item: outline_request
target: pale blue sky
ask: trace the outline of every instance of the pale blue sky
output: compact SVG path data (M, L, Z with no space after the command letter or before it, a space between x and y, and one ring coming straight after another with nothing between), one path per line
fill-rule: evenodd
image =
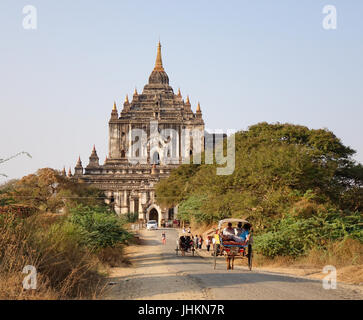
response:
M20 157L0 166L0 173L5 173L11 178L17 178L46 166L58 168L74 166L79 154L85 166L94 143L102 164L107 153L108 141L108 122L114 99L119 106L127 93L131 96L135 86L141 92L154 65L157 41L161 38L164 66L175 92L179 86L183 95L189 94L193 110L200 101L206 127L212 129L244 129L258 122L289 122L315 128L329 128L347 145L358 151L356 158L363 163L363 0L321 0L189 1L155 1L27 0L0 0L0 57L1 159L20 151L28 151L34 158ZM24 30L22 26L23 15L22 8L30 3L38 9L38 30ZM337 30L322 29L323 7L328 4L335 5L338 13Z

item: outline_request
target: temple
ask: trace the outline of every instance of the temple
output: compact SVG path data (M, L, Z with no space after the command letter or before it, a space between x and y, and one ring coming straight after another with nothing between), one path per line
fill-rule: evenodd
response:
M95 146L93 146L88 165L84 168L79 157L75 167L73 178L79 179L105 191L106 202L112 205L117 214L138 213L139 221L157 220L160 225L165 221L174 219L178 207L164 208L156 204L155 193L155 185L160 179L167 178L172 170L189 159L193 153L200 153L204 147L204 123L199 102L194 113L192 110L188 95L185 102L179 89L176 95L169 83L169 78L163 67L160 41L158 45L155 66L149 77L148 83L144 87L140 95L135 88L131 101L127 94L119 114L116 102L114 102L109 123L108 155L105 160L104 164L100 164Z

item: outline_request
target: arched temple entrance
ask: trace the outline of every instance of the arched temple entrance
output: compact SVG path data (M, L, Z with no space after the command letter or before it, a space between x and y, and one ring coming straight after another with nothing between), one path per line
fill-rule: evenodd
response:
M162 218L161 213L162 215L161 208L155 204L152 204L146 211L146 221L152 220L156 220L157 221L159 226L160 226Z
M154 220L158 221L158 211L154 208L150 210L149 216L149 220Z
M151 164L154 164L159 165L160 163L160 157L158 152L156 150L153 154L151 162Z

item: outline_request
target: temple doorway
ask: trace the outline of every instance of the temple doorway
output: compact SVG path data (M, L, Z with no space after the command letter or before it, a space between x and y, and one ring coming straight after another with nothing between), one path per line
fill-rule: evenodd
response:
M158 221L158 211L154 208L150 210L149 216L149 220L154 220Z

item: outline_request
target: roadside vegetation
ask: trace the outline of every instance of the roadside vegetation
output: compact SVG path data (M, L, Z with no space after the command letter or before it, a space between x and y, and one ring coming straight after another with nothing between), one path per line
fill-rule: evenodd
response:
M216 165L183 165L173 171L169 178L161 181L156 188L157 201L162 205L171 206L179 204L178 211L178 219L190 222L192 226L214 226L218 220L231 217L246 218L254 225L254 244L255 252L266 260L271 260L283 257L294 260L315 257L309 260L321 265L334 261L343 265L353 265L362 264L363 240L363 166L352 159L355 151L345 145L331 132L325 129L312 130L300 125L260 123L235 134L236 153L235 157L236 163L233 174L225 176L216 176Z
M0 187L0 299L72 299L97 298L104 290L108 267L123 264L123 246L132 240L132 236L126 229L127 219L120 220L104 203L102 193L79 182L68 179L55 170L47 168L41 169L36 173L25 177L17 181L11 181ZM37 271L37 290L23 290L22 282L25 276L22 271L27 264L35 267Z

